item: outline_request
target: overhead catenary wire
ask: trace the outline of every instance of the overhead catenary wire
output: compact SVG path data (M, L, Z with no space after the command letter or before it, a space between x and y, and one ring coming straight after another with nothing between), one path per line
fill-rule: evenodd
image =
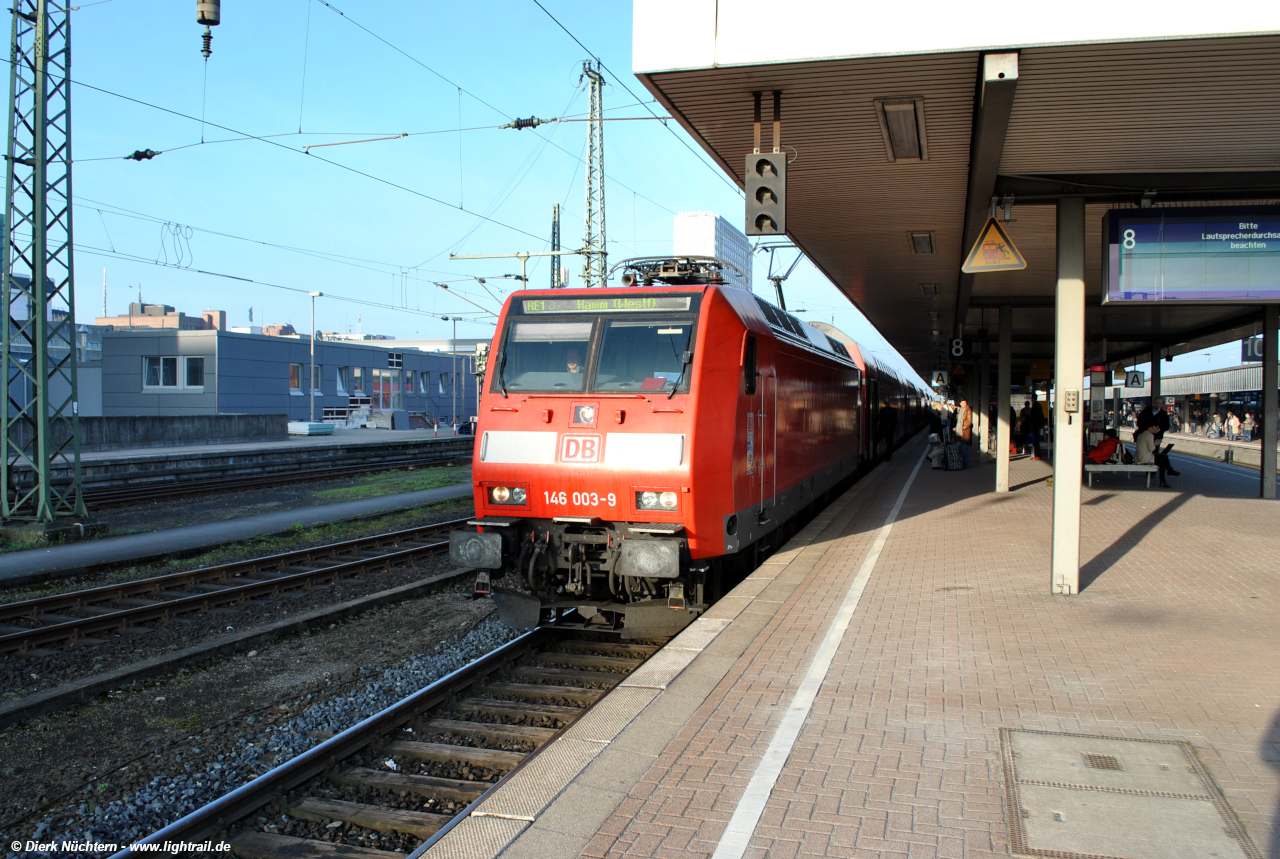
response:
M121 252L115 252L87 245L76 244L74 250L78 253L111 258L123 259L204 276L214 277L306 295L311 291L307 288L293 287L282 284L210 270L190 268ZM440 314L416 310L393 304L378 302L341 295L336 293L326 292L325 298L352 304L407 313L440 319ZM475 316L482 315L496 317L497 313L477 305L482 313L470 311L462 315ZM478 322L481 320L464 320ZM456 295L456 291L450 290Z
M538 0L531 0L581 48L600 64L624 90L639 102L657 119L657 114L628 87L621 76L613 72L601 58L593 52ZM741 195L745 193L730 180L714 165L709 163L685 140L678 135L674 129L664 122L664 127L703 164L714 172L716 176Z
M378 41L382 43L440 79L451 86L456 88L458 91L467 95L479 103L509 120L514 120L514 117L457 83L411 54L358 22L345 13L335 7L326 0L315 0L342 17L347 21ZM638 105L642 106L656 117L657 116L648 105L649 103L641 99L633 92L623 84L622 84ZM643 194L638 195L648 202L674 215L674 211ZM550 143L553 147L570 156L576 158L578 157L561 146L554 143ZM613 177L605 174L609 180L615 182L628 190L635 190ZM694 151L688 144L676 134L676 139L681 141L690 151ZM712 167L716 174L721 177L724 181L728 182L719 171ZM535 130L534 134L540 137L544 137ZM730 186L736 188L730 181ZM555 16L551 16L553 21ZM578 41L575 36L574 41ZM581 46L581 41L577 43ZM560 25L563 30L563 25Z
M209 125L227 132L260 141L283 150L306 156L324 163L452 209L459 210L515 232L538 240L542 237L489 216L474 212L431 195L353 167L283 144L271 139L254 135L218 123L208 122ZM200 122L201 120L176 110L151 103L89 84L72 80L72 84L126 101L154 109L195 122Z

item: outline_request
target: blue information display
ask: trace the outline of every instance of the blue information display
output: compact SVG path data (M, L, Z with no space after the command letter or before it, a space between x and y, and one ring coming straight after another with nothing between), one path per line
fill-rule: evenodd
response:
M1103 221L1105 302L1195 301L1200 302L1253 302L1280 301L1280 208L1270 207L1109 210Z

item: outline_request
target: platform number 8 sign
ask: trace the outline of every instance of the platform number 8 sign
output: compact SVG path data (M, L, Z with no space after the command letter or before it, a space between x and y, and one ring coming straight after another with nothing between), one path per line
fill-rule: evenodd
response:
M954 338L949 341L949 356L952 362L968 363L972 361L972 345L971 341L960 338Z

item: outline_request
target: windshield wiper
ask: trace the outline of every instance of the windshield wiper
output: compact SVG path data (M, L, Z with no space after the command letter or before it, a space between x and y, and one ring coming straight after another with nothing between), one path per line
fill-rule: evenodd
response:
M508 398L508 394L505 381L505 367L507 354L505 348L498 362L497 373L497 380L500 391L504 398Z
M675 381L672 389L668 395L668 399L671 399L677 391L684 377L686 370L693 360L692 351L686 350L681 354L682 367L679 375Z

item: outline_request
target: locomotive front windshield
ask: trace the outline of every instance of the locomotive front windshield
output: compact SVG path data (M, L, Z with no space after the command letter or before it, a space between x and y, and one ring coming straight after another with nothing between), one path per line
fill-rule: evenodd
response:
M692 358L698 310L687 297L679 297L680 307L692 312L676 313L632 312L611 312L591 315L575 313L572 318L546 319L556 309L552 302L525 302L539 309L511 314L492 376L491 389L496 392L569 393L597 392L602 393L687 391L690 373L686 361Z

